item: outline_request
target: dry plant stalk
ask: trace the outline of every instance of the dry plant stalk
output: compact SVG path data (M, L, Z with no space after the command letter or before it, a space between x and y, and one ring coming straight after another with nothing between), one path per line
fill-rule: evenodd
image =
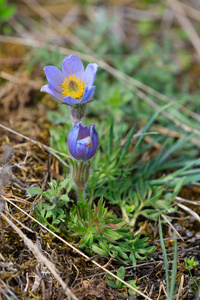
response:
M45 264L46 266L50 271L62 287L65 293L69 300L78 300L78 299L71 291L67 286L66 284L59 275L57 270L56 269L55 265L42 254L38 248L18 227L3 213L1 213L1 215L13 229L17 232L29 249L35 256L38 261L42 264Z
M179 233L175 228L170 222L164 214L161 214L161 215L164 219L176 233L181 239L184 243L184 240Z
M167 0L168 5L174 10L176 17L180 24L187 34L189 38L199 57L199 61L200 59L200 39L192 24L186 15L184 9L179 1L175 0Z
M176 205L183 209L185 211L189 214L195 219L200 222L200 216L194 211L188 207L182 204L178 203L176 203Z

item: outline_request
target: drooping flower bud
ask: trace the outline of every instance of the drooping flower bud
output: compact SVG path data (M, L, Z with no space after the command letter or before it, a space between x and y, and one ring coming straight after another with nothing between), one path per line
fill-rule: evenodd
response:
M83 125L80 123L75 124L69 133L68 140L68 144L69 150L72 156L77 160L81 160L86 161L94 156L96 152L99 143L98 136L98 135L95 129L95 125L93 124L90 125L89 128L85 125Z

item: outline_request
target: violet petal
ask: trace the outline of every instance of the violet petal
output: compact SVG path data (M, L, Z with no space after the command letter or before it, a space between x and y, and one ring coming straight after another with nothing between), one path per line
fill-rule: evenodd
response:
M84 81L86 85L91 86L93 85L95 78L96 73L97 71L98 65L95 63L90 63L86 68L84 75L83 81Z
M73 106L80 103L79 101L74 98L73 98L69 96L65 96L67 97L64 97L63 102L71 106Z
M46 85L42 86L41 90L42 92L46 92L53 96L56 100L62 103L63 103L63 101L64 95L60 92L56 90L50 85Z
M65 78L63 74L60 70L53 66L45 66L44 69L47 79L48 80L50 85L55 89L61 92L62 91L61 88L63 82Z
M87 102L92 98L94 94L95 86L87 86L86 85L85 90L83 97L80 102L81 103L85 103Z
M89 128L86 126L81 124L81 123L77 123L79 124L74 125L72 129L70 131L68 138L68 144L69 150L71 154L75 159L80 160L87 160L91 158L95 155L98 145L99 141L98 140L98 135L95 129L95 125L93 123Z
M78 77L82 80L83 80L84 74L84 67L80 59L75 55L72 55L68 56L63 60L62 69L64 76L67 77L70 75L74 75L73 74Z

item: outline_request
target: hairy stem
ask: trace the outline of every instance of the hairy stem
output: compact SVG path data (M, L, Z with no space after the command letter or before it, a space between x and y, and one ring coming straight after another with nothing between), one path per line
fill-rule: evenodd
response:
M78 201L80 202L84 202L85 200L85 189L80 189L82 190L77 189Z

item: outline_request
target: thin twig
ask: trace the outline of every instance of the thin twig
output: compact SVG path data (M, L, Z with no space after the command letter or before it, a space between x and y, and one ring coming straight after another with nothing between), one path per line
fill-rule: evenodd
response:
M179 233L175 228L169 221L164 214L161 214L161 215L165 220L171 227L181 239L184 243L184 240Z

